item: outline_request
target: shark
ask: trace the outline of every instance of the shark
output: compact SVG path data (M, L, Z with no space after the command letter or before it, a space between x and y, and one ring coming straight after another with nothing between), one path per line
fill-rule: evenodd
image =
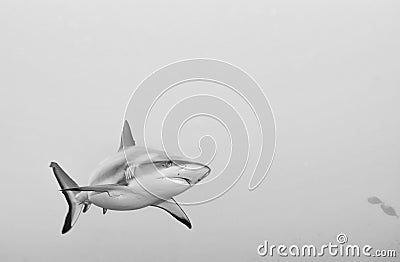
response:
M167 212L191 230L192 225L188 217L174 198L176 196L191 188L210 174L211 169L206 165L168 154L167 152L137 145L133 137L129 123L125 119L118 151L102 162L98 166L92 173L87 186L79 186L63 169L57 162L51 162L50 166L68 205L68 209L61 232L63 234L69 232L77 221L81 213L86 213L92 205L102 208L104 215L108 210L119 211L125 211L141 209L147 207L157 207Z

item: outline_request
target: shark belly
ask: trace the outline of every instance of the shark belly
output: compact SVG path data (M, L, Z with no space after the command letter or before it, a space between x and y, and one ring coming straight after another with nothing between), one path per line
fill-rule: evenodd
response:
M99 207L111 210L133 210L138 209L159 203L163 201L168 200L188 189L187 185L183 185L166 179L132 179L127 186L120 186L115 190L108 192L88 192L88 200L95 205Z
M108 193L103 193L91 192L88 198L90 202L99 207L111 210L133 210L142 208L153 204L157 202L157 199L152 199L149 197L143 197L136 194L132 194L126 193L116 196L109 196Z
M99 207L111 210L133 210L142 208L153 204L159 201L159 199L145 190L136 186L135 187L127 186L121 186L121 190L116 190L108 193L106 192L90 192L88 195L88 200L95 205Z

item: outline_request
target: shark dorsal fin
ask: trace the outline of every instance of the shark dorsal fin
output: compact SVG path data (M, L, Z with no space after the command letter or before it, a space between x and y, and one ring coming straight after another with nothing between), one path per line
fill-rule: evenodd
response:
M135 141L133 138L131 131L131 129L127 120L125 120L121 136L120 146L118 150L119 151L120 151L124 148L129 148L127 147L135 146Z

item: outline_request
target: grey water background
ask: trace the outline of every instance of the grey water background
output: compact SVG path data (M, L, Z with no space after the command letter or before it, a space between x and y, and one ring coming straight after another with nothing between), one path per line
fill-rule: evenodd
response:
M276 244L323 244L334 241L338 233L347 233L350 244L369 244L378 249L395 249L399 252L400 221L383 213L379 208L368 203L366 198L375 195L400 211L399 117L400 5L397 1L224 1L150 1L139 3L128 1L1 1L0 6L0 86L1 141L2 177L0 259L4 261L84 261L135 260L196 261L211 260L254 261L285 261L284 258L259 258L256 248L265 240ZM230 62L241 67L257 80L269 98L277 121L277 140L276 157L266 181L253 193L247 190L249 176L243 177L236 186L221 198L203 205L184 207L194 226L191 232L160 210L152 208L129 212L110 212L103 216L100 209L94 208L80 218L76 226L69 234L62 236L60 232L67 206L48 165L55 159L80 184L85 184L96 164L117 150L125 107L134 88L153 71L171 62L192 57L210 57ZM322 261L340 261L346 259L325 257ZM308 258L288 258L288 261L308 261Z

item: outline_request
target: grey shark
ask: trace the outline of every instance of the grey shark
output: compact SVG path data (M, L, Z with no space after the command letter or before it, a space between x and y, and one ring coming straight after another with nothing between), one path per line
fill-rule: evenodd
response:
M188 217L173 197L178 195L192 187L208 175L211 170L208 166L190 161L177 157L173 157L165 152L148 148L137 146L133 138L129 124L125 120L122 132L119 151L98 165L90 177L88 186L80 186L55 162L51 162L50 166L65 197L69 207L62 230L62 234L67 233L75 224L81 212L86 213L92 204L103 209L103 215L109 210L123 211L139 209L150 206L161 208L167 212L190 229L192 225Z

